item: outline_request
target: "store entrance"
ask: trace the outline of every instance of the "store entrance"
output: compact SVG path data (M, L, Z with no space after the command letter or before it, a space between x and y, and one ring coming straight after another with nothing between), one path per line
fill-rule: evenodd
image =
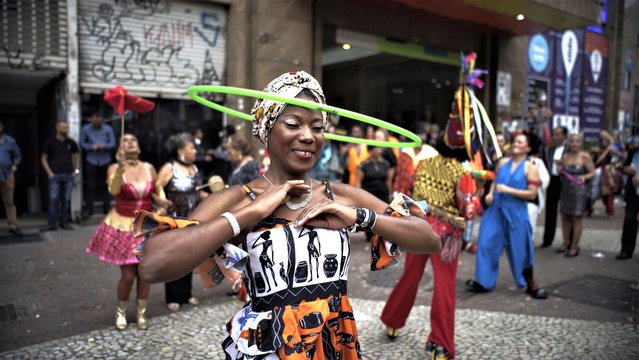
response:
M453 66L385 54L377 54L349 61L330 64L323 67L323 85L329 104L370 115L412 130L420 123L438 123L442 129L447 120L457 83L459 69ZM346 129L350 128L354 122L345 119L340 121L337 127Z
M53 136L56 121L64 118L58 116L59 103L56 90L61 78L59 73L54 71L34 71L0 68L0 76L3 80L3 87L0 91L0 119L4 126L4 132L14 138L22 155L22 159L15 176L14 202L16 206L19 218L23 213L38 213L45 209L48 196L48 191L46 187L46 176L40 167L40 158L41 146L48 137ZM5 217L4 207L0 206L0 218Z

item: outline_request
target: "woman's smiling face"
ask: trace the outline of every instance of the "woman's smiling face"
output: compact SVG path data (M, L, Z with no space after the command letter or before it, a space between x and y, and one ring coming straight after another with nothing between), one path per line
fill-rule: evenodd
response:
M269 137L269 146L268 150L273 163L278 163L283 166L285 171L292 173L303 173L312 169L320 154L324 141L324 120L320 111L316 110L312 110L296 106L288 105L279 116L273 127Z
M517 155L520 154L526 154L530 152L530 148L528 143L528 139L525 135L521 134L521 135L516 136L512 144L512 153Z

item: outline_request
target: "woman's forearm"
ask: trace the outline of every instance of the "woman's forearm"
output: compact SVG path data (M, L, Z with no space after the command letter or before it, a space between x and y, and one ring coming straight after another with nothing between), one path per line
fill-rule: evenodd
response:
M150 283L171 281L181 277L191 271L209 257L221 246L233 237L233 228L227 219L223 217L217 217L210 221L194 226L166 231L152 237L146 242L139 268L139 274L143 280ZM252 205L232 212L241 228L245 228L259 221L259 215Z
M508 191L509 194L524 200L534 200L537 195L537 188L535 187L530 187L525 190L510 188L509 193Z
M122 173L116 172L115 172L107 179L108 190L111 195L116 196L120 193L121 187L123 183L123 178Z
M415 253L435 253L440 251L442 246L440 237L432 228L427 221L414 216L402 217L394 217L377 214L377 221L374 228L374 232L399 246L403 249Z

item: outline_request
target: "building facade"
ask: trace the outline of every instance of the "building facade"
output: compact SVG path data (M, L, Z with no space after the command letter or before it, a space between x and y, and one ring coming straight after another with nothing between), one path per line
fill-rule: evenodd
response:
M156 109L148 114L126 114L125 128L139 136L143 158L159 167L168 157L163 145L169 135L202 127L211 148L219 142L218 132L227 121L248 134L249 124L200 106L186 97L188 87L198 84L215 84L261 89L274 77L286 71L302 69L314 74L324 86L329 104L361 112L410 128L421 122L445 124L458 78L460 52L478 54L477 67L488 70L484 88L477 93L497 126L525 116L531 103L530 42L535 35L553 33L557 40L566 30L577 31L584 46L588 25L605 25L600 35L607 41L603 120L601 127L614 128L622 117L626 128L636 120L637 83L637 9L637 1L519 0L515 2L476 0L248 0L190 1L70 0L0 0L0 36L5 54L0 60L1 91L0 116L8 133L14 134L25 155L25 166L18 175L17 201L20 212L39 212L46 204L46 179L39 167L39 150L59 119L71 123L71 137L77 139L81 127L93 112L99 112L118 131L121 119L101 99L105 90L122 84L129 92L156 101ZM254 99L228 95L211 95L214 100L241 111L249 112ZM74 191L72 211L77 218L82 202L80 181ZM347 128L354 124L342 118L338 126ZM604 2L607 7L605 22L600 18Z

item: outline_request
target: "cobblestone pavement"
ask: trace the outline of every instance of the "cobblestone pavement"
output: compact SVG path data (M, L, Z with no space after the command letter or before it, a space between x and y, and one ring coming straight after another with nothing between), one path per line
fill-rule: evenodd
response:
M458 359L635 359L639 358L639 336L636 325L530 316L468 309L456 311L457 347ZM139 331L132 323L126 331L119 331L111 327L57 340L30 346L0 354L2 359L64 359L81 358L120 359L125 358L148 359L224 359L219 343L225 335L224 323L242 305L237 301L217 305L205 306L151 319L150 328L146 331ZM399 338L394 341L388 339L378 318L384 302L358 299L352 299L355 312L364 359L423 359L425 355L424 349L429 327L418 320L427 318L429 306L415 306L405 328L401 330Z
M219 343L224 336L224 325L241 304L225 295L231 286L225 284L215 289L203 290L198 278L194 278L193 291L202 303L197 309L187 307L179 313L171 313L166 309L163 284L153 284L149 301L150 329L145 332L132 327L122 332L115 330L112 324L115 304L114 291L119 275L117 267L100 262L85 253L84 249L99 219L92 223L75 224L76 230L43 233L38 238L36 225L23 227L25 233L34 234L34 240L0 244L0 359L94 359L163 359L222 359ZM580 257L568 259L554 252L560 242L559 228L552 248L535 250L535 274L537 281L548 289L551 295L547 300L535 301L515 287L505 255L500 262L500 274L495 290L487 294L471 294L464 291L464 281L474 276L475 256L464 252L460 254L457 281L456 339L458 359L639 359L639 292L630 289L630 284L639 281L639 259L620 261L613 259L619 248L622 209L613 221L608 220L601 214L585 220ZM401 265L379 272L369 272L370 248L360 233L352 236L353 255L349 277L349 293L355 310L364 359L425 359L425 341L430 328L428 321L433 286L432 271L427 265L407 326L401 330L399 338L392 342L388 340L379 318L384 303L402 271ZM537 227L535 244L539 245L543 227ZM604 258L594 258L590 254L602 251ZM135 315L131 300L129 316Z

